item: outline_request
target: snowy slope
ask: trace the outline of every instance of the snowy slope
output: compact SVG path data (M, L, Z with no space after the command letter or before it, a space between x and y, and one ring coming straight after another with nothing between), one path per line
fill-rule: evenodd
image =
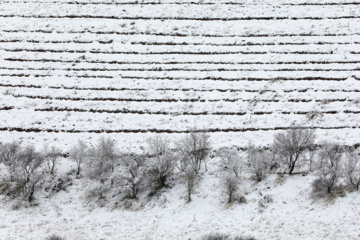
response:
M106 240L125 239L198 239L207 233L218 232L225 233L233 236L252 236L258 239L359 239L358 225L360 210L360 196L357 192L349 193L344 197L339 197L332 200L316 200L311 197L311 184L314 179L312 174L305 176L298 175L281 177L276 174L269 175L264 182L258 184L249 178L250 174L245 174L241 186L241 191L247 199L247 203L241 205L237 204L227 205L225 196L220 187L220 176L223 171L219 165L219 159L211 159L208 172L203 174L190 203L186 203L184 185L179 183L173 188L146 202L144 206L134 210L113 208L111 203L101 208L92 201L86 200L84 188L85 179L73 180L73 186L68 188L68 192L62 191L46 199L47 193L43 190L35 193L40 206L15 210L10 210L12 202L6 204L2 201L0 232L1 239L41 239L52 234L58 235L70 240L93 240L102 239ZM259 200L263 199L267 194L272 198L274 202L266 204L265 208L259 206ZM62 169L57 172L58 176L71 169L72 165L63 160Z

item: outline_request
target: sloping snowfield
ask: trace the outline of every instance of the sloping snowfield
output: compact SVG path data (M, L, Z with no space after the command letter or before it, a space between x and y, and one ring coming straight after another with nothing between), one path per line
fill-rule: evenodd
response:
M344 197L339 197L335 199L315 200L311 197L311 184L314 179L313 175L280 176L271 173L264 182L256 183L245 174L241 188L248 203L228 205L219 180L223 170L219 165L219 159L214 158L209 161L209 171L203 174L190 203L186 203L186 194L184 185L179 183L172 189L164 192L161 196L153 198L137 210L130 209L126 210L115 208L110 204L104 207L100 207L92 201L84 198L86 180L82 179L73 181L73 186L69 187L67 192L63 191L51 196L43 190L36 193L36 197L40 205L36 207L24 208L17 210L10 210L15 201L2 204L0 211L1 216L0 231L1 239L40 239L53 234L72 240L163 239L198 239L207 234L215 232L229 234L233 237L238 236L252 236L258 239L359 239L360 201L360 196L358 192L349 193ZM61 163L62 169L56 173L61 175L75 167L65 160ZM267 195L272 198L273 202L260 206L259 201Z

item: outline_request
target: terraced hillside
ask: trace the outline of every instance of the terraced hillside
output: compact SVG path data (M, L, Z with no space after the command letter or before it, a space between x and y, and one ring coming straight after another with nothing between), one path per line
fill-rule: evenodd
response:
M193 128L211 132L214 136L213 141L216 145L227 144L241 145L252 139L261 144L269 144L275 131L288 128L293 124L318 129L317 133L325 138L355 144L360 132L360 2L342 0L214 1L164 1L54 0L3 0L0 4L0 131L2 138L36 142L46 140L58 141L66 145L70 139L79 138L95 139L102 133L110 133L120 141L140 140L152 133L171 133L176 136Z

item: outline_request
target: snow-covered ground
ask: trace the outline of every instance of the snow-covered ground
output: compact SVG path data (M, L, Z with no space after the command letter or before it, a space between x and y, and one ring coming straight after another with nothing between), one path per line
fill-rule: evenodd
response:
M2 201L0 211L1 215L0 232L1 239L41 239L52 234L61 236L68 240L154 239L198 239L207 233L219 232L229 234L233 236L252 236L259 239L359 239L358 223L360 219L360 196L358 192L349 193L344 197L339 197L329 200L313 199L311 195L311 184L314 179L312 174L307 175L281 176L271 173L264 182L256 183L250 179L250 174L245 174L240 188L248 203L228 205L220 184L220 180L223 170L219 165L219 159L215 158L210 160L208 173L204 171L190 203L186 203L185 187L180 181L171 189L166 191L159 196L153 198L137 209L122 209L113 208L111 203L104 207L100 207L91 200L85 200L86 179L73 179L73 186L68 187L68 192L62 191L47 198L50 194L42 190L35 193L39 206L15 210L11 210L12 201L6 203ZM76 166L63 159L60 169L56 172L57 176L63 176L68 171ZM268 194L274 201L261 207L258 202Z
M0 0L0 142L19 140L40 149L45 141L55 145L66 152L80 139L94 145L102 135L115 139L120 150L140 151L149 137L156 133L176 141L191 129L209 131L214 149L222 147L245 147L250 141L259 146L268 146L272 143L274 134L293 125L316 129L317 141L335 141L341 144L352 145L360 143L360 3L352 0L252 0L227 1L221 0L204 1L144 0L140 1L80 0ZM283 177L271 174L264 182L257 184L245 176L241 187L248 204L227 206L219 182L221 172L218 158L210 159L210 170L203 175L192 201L185 204L185 187L179 183L159 197L152 199L138 210L114 209L110 206L96 207L84 198L85 179L75 179L71 187L52 196L42 190L35 193L40 206L11 210L13 202L0 201L0 239L41 239L53 233L73 240L92 239L197 239L207 233L218 232L234 235L251 235L258 239L359 239L360 195L355 192L331 201L311 199L311 185L315 175ZM75 166L64 158L57 176L62 176ZM274 199L265 209L260 208L258 202L266 194Z

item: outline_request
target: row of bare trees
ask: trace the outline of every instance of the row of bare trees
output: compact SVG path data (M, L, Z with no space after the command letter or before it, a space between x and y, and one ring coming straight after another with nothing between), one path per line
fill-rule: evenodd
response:
M70 150L69 156L76 164L76 175L85 176L90 180L97 183L101 186L108 186L121 192L129 198L134 199L138 197L139 192L146 190L154 192L170 186L175 178L183 180L186 190L186 197L189 202L199 179L199 174L202 170L207 171L207 158L211 151L210 137L207 133L199 132L193 132L186 135L177 142L172 142L167 138L158 136L148 139L148 146L140 153L120 152L112 138L101 138L95 146L90 146L81 140ZM227 148L217 152L217 156L221 159L221 164L223 168L221 181L224 191L228 197L228 203L239 199L238 193L243 177L244 169L253 175L256 181L261 182L271 170L277 167L285 166L289 175L295 174L298 168L308 166L310 171L315 170L317 178L313 185L314 190L331 193L335 187L346 182L354 189L358 189L360 184L360 159L358 153L353 149L344 147L334 143L325 143L315 145L315 132L309 129L293 128L275 135L273 145L266 150L249 143L245 156L236 149ZM15 183L15 189L21 189L23 195L30 201L33 197L36 185L44 174L55 175L59 159L64 155L59 149L53 146L45 145L39 153L33 146L24 146L19 142L0 144L0 162L7 170L9 177L9 181ZM99 196L102 197L103 191L99 190Z
M137 198L139 192L145 189L149 189L155 191L169 186L169 179L172 178L175 170L179 171L185 183L187 191L187 197L189 201L198 177L197 176L199 172L205 165L206 170L206 158L211 150L209 135L201 132L194 132L185 136L176 143L176 147L173 146L170 139L158 136L153 138L148 139L148 148L141 153L125 153L119 151L114 140L110 138L101 138L95 146L90 146L83 141L78 141L76 145L70 150L69 156L76 164L76 176L82 175L93 181L103 185L108 184L113 188L118 188L130 198ZM41 151L36 151L34 146L25 146L20 142L15 141L10 143L5 143L0 145L0 162L6 169L9 176L9 183L13 184L14 193L16 189L22 189L21 195L31 201L33 198L36 184L46 175L51 176L55 174L59 159L64 155L57 147L46 145L45 144ZM99 191L100 195L103 193Z
M284 167L289 175L300 173L314 172L316 179L313 184L313 190L317 195L324 196L331 194L334 190L347 188L351 190L358 190L360 185L360 159L359 152L353 148L330 142L322 142L319 144L315 144L316 137L314 130L301 128L293 128L275 135L273 143L270 148L265 149L249 144L246 151L247 163L244 157L240 157L238 151L231 149L223 149L219 154L225 169L223 173L223 188L228 198L228 203L239 199L238 192L242 180L241 176L245 168L247 173L252 174L257 182L262 181L271 170L278 169L274 172L283 172Z
M80 141L70 150L70 158L76 162L77 166L77 174L80 174L83 165L85 162L85 174L89 179L103 183L109 182L110 186L126 192L128 197L132 199L137 198L139 192L145 189L152 191L156 191L169 186L169 179L174 177L174 170L178 171L186 186L187 198L190 201L193 190L197 181L198 175L201 169L206 168L206 159L211 150L209 134L200 132L192 132L176 142L176 147L174 147L170 139L158 136L147 140L148 146L142 153L127 153L121 152L117 149L114 141L109 138L101 138L96 146L92 147L87 146L84 142Z

